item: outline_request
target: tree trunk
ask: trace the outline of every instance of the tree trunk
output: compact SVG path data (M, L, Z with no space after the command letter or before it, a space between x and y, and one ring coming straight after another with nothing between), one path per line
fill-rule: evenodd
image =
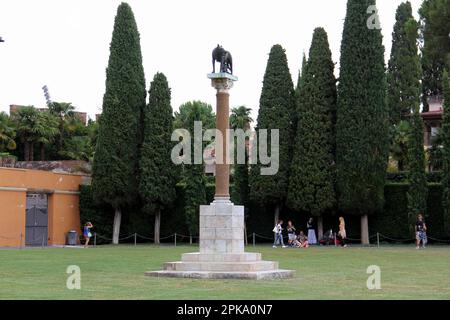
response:
M116 207L115 212L113 228L113 238L112 243L115 244L119 244L120 227L121 223L121 215L122 217L121 209Z
M29 161L34 161L34 144L35 143L31 142L29 144Z
M158 245L160 244L160 229L161 213L160 209L157 209L155 213L154 230L154 243Z
M318 239L316 240L320 241L323 237L323 219L322 215L318 217L317 220L318 235Z
M369 240L368 221L368 215L366 214L361 216L361 244L364 245L369 245Z
M29 142L25 141L24 144L24 161L29 161L30 155L30 153Z
M281 207L277 204L275 208L274 219L274 225L276 226L278 222L279 218L280 208ZM276 235L274 232L274 238L276 241Z
M41 142L40 145L40 160L43 161L45 160L45 147L44 143Z
M280 205L277 204L275 208L274 219L274 225L276 225L277 224L279 220L280 210Z

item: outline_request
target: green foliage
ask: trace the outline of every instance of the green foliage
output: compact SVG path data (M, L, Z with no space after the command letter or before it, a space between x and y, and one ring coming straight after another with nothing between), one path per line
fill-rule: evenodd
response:
M80 219L81 227L83 227L86 222L90 222L94 225L94 229L92 231L97 233L102 236L105 237L111 233L112 225L112 219L113 215L110 207L106 205L100 205L95 202L93 196L93 191L91 185L80 185L79 205L80 215ZM97 238L98 243L103 243L99 236L98 240Z
M118 7L110 49L110 54L108 66L106 73L106 90L103 100L103 112L99 122L99 130L93 166L93 188L96 201L108 203L115 208L119 208L136 200L138 183L137 179L138 165L138 141L141 119L141 113L145 105L145 82L139 36L133 13L128 4L123 3Z
M424 111L428 111L427 97L435 95L443 95L443 90L442 84L443 82L443 72L446 65L450 69L450 40L448 27L450 19L450 0L424 0L419 11L421 23L422 59L423 79L422 77L423 92Z
M262 91L260 99L260 105L256 130L259 137L259 130L264 129L268 129L268 153L271 149L270 130L279 129L279 169L277 174L273 175L261 175L261 163L252 165L250 173L250 195L253 200L263 204L280 206L284 203L287 196L289 168L292 156L292 147L293 129L295 110L296 110L293 84L289 70L285 51L279 44L272 47L265 72Z
M450 85L448 79L449 73L444 71L443 89L444 87L444 104L443 108L444 110L442 126L441 130L441 134L443 143L442 147L443 173L444 173L442 182L443 184L443 191L442 206L444 210L445 215L445 219L444 221L446 230L450 233Z
M13 121L16 127L17 135L24 150L23 153L25 161L31 161L35 160L34 153L35 146L38 142L41 146L41 157L42 159L43 149L44 146L52 143L58 132L57 128L58 124L57 119L51 114L47 112L42 112L31 106L22 108L12 116Z
M390 153L393 159L397 161L398 165L397 166L399 171L403 171L407 167L408 159L408 143L410 135L411 126L409 120L401 120L399 123L395 124L391 127L391 136Z
M185 103L174 113L175 117L174 123L174 127L178 129L182 128L184 129L193 128L194 124L193 121L201 121L202 123L203 129L215 128L215 115L212 109L212 106L206 103L199 101L194 101Z
M3 152L13 150L16 148L16 143L14 139L16 135L15 127L10 118L5 112L0 112L0 152Z
M188 229L191 234L198 234L199 220L199 206L207 204L206 193L206 180L203 164L193 164L193 160L191 165L184 165L182 172L183 182L186 186L185 197L186 201L184 205L184 215ZM184 103L179 109L179 112L175 112L175 119L174 124L175 128L182 128L188 130L191 134L191 155L193 158L195 143L193 135L195 121L201 121L203 130L215 128L215 118L211 105L198 101Z
M427 189L427 182L425 168L425 159L423 131L423 121L419 110L418 101L416 107L411 117L411 128L408 146L409 177L410 187L408 193L408 213L411 221L415 220L419 213L424 213L426 209Z
M249 202L249 193L250 195L249 181L248 149L246 144L245 151L245 164L234 164L234 170L233 179L234 183L231 188L231 198L232 202L238 205L242 205L247 206ZM241 129L245 131L250 129L250 124L253 120L250 116L251 109L244 106L241 106L237 108L233 108L231 113L230 120L230 127L235 130L237 129ZM235 138L235 150L237 149L237 138ZM235 153L237 158L237 154L235 151Z
M172 108L170 103L171 95L170 89L165 75L161 73L156 73L150 87L149 96L149 103L144 110L143 117L143 140L140 157L140 186L139 191L144 204L144 210L150 213L155 210L160 210L172 203L176 195L175 190L176 181L174 164L171 159L171 152L173 144L170 142L173 128L173 123Z
M370 214L382 209L384 194L384 186L388 156L388 113L385 104L385 86L384 49L382 42L381 30L367 28L367 8L375 4L375 0L349 0L347 4L347 15L345 21L341 51L340 76L338 88L336 138L337 186L339 197L338 203L340 208L346 212L359 215Z
M399 5L396 15L396 22L394 26L394 31L392 35L392 49L387 73L388 87L387 99L391 123L395 125L401 121L408 118L411 112L412 108L416 103L417 98L420 94L420 75L421 73L417 47L417 39L419 26L412 16L412 10L411 3L408 1Z
M329 47L327 34L323 28L317 28L314 32L308 63L303 70L301 94L298 98L300 114L295 139L294 155L291 166L289 185L288 202L289 206L294 209L307 211L316 216L320 216L324 211L332 209L335 205L334 174L334 146L335 142L334 117L336 106L336 80L334 76L334 65Z

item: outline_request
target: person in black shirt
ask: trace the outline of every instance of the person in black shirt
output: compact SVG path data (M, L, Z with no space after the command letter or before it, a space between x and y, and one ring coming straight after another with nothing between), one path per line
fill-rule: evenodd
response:
M418 218L415 226L416 238L416 249L418 249L420 248L420 244L422 241L422 246L424 249L427 242L427 238L426 234L427 228L423 218L423 215L419 213Z

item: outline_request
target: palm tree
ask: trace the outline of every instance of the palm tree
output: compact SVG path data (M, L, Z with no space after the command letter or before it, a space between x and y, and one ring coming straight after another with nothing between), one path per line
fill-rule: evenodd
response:
M17 133L24 148L24 161L34 161L34 148L36 143L40 143L41 153L41 160L43 157L43 149L45 145L51 143L58 132L58 123L54 116L46 112L40 112L32 106L21 108L13 117L17 127Z
M58 152L62 151L63 147L63 143L66 132L66 122L72 118L74 118L75 112L75 107L71 103L61 102L52 102L49 106L49 112L55 116L59 119L59 127L58 148Z
M398 171L404 171L406 166L407 158L407 148L409 137L410 129L410 125L409 121L403 120L399 124L392 127L392 141L390 149L391 154L394 160L396 160L398 164Z
M6 113L2 112L0 112L0 152L4 152L8 150L12 150L16 149L16 143L14 139L16 135L16 132L14 127L10 118Z
M18 112L14 114L13 119L16 124L17 130L17 134L23 146L24 157L24 161L32 161L34 157L34 144L37 139L38 133L38 117L39 111L32 106L26 106L28 107L21 108Z
M38 134L36 141L39 143L40 153L40 159L41 161L45 160L45 146L50 144L54 142L55 137L59 134L58 126L58 122L57 118L53 115L47 112L38 112L38 123L39 127Z
M239 128L244 130L245 131L249 129L250 129L250 123L254 120L250 117L251 109L244 106L239 106L241 107L232 108L232 110L230 118L230 127L233 129L237 129Z

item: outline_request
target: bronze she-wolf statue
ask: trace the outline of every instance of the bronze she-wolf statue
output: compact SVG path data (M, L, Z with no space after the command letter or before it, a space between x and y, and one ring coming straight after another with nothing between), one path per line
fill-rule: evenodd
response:
M222 46L218 45L217 46L214 50L213 49L212 55L213 73L215 73L215 65L216 61L221 63L220 64L220 72L233 74L232 57L230 53L231 52L226 51Z

